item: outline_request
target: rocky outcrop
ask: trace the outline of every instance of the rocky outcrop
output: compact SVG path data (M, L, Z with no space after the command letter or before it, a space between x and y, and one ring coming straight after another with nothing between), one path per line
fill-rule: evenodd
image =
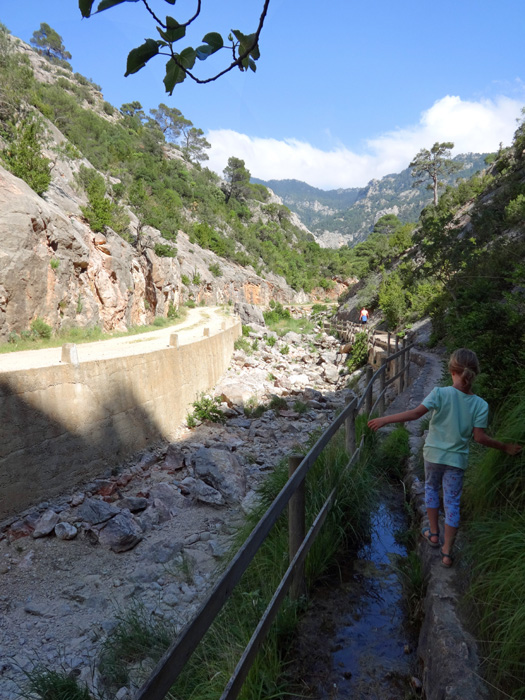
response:
M164 241L155 229L148 230L145 252L141 253L110 229L105 235L93 232L79 214L73 198L74 191L71 187L63 197L69 204L66 213L55 204L40 197L24 182L0 166L0 342L28 330L35 318L41 318L55 331L72 326L89 327L97 325L106 330L123 330L130 326L152 322L157 315L166 316L171 305L177 307L191 297L195 302L220 304L237 301L267 305L271 298L284 302L294 302L296 294L281 277L269 275L264 281L252 270L227 262L189 242L188 237L180 231L177 242L178 257L158 257L153 250L156 241ZM220 276L216 276L209 268L217 270L216 265L220 266ZM65 172L59 168L57 174Z

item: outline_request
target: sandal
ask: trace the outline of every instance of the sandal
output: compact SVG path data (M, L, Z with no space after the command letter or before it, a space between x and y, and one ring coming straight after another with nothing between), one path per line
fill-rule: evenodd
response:
M441 561L441 565L445 568L451 568L453 564L454 560L454 557L450 554L444 553L442 549L441 547L440 552L442 558ZM451 563L445 563L445 559L449 559Z
M437 533L432 533L430 527L426 527L421 530L421 534L422 536L427 542L431 547L438 547L440 546L439 539L439 532ZM438 538L438 542L433 542L430 537L434 537L434 536Z

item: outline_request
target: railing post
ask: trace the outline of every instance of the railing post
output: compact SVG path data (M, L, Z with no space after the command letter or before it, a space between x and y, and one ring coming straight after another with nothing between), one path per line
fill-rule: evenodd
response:
M355 427L355 407L349 413L345 421L345 445L347 452L350 458L352 456L356 448Z
M405 381L407 386L409 386L410 378L410 348L406 351L405 368Z
M381 398L379 404L380 414L383 415L385 410L385 397L384 393L386 386L386 370L387 358L381 358L381 367L385 369L381 372L380 381L380 386Z
M387 356L390 356L391 352L390 349L391 335L390 330L387 334Z
M399 365L400 359L401 358L397 357L394 364L393 373L394 376L398 374L399 370ZM396 333L395 342L395 352L396 354L399 350L399 338L397 334ZM399 394L399 381L397 381L397 388Z
M305 514L305 485L303 480L290 500L288 505L289 537L289 561L291 562L303 542L306 533ZM304 575L304 563L297 567L290 588L290 598L295 601L305 594L306 590ZM289 476L290 478L299 466L303 458L301 455L291 455L289 458Z
M400 367L399 388L399 393L402 393L404 391L405 377L405 359L406 337L403 337L402 342L402 347L403 351L400 360Z
M365 410L368 416L370 415L373 402L373 388L372 384L367 392L365 403ZM373 368L369 364L366 368L366 385L368 386L372 378L373 374Z

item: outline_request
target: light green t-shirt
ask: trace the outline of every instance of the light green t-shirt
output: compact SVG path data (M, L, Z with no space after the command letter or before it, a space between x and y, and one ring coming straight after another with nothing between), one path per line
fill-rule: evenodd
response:
M480 397L473 394L466 394L451 386L434 388L428 396L421 403L432 412L428 432L423 451L426 461L466 469L468 461L469 443L474 427L486 428L488 424L488 404Z

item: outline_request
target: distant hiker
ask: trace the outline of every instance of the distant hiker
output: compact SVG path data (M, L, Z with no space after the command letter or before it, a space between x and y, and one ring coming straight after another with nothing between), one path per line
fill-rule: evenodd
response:
M366 324L368 322L369 314L368 310L364 307L363 307L360 312L360 319L362 324Z
M425 502L430 527L424 528L421 533L431 547L440 546L438 517L439 511L439 489L442 485L445 516L445 529L444 542L440 551L442 565L447 568L453 565L452 549L460 521L460 502L464 472L468 464L469 441L472 436L479 444L499 450L511 455L517 455L523 448L518 444L501 442L490 437L484 432L488 422L488 404L471 390L472 383L479 372L479 362L475 353L467 349L458 349L451 355L448 366L453 380L452 386L434 388L417 408L403 412L370 420L367 425L374 431L388 424L416 420L428 412L432 411L428 433L423 450L425 471Z

